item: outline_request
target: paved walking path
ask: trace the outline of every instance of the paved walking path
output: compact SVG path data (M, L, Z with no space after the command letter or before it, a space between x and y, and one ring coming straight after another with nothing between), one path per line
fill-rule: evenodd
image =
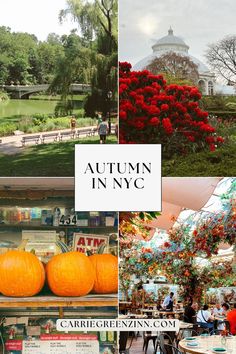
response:
M18 154L16 153L21 153L26 147L36 145L35 141L31 140L27 141L25 146L22 146L22 137L28 137L32 136L39 135L42 137L42 135L44 135L59 134L59 138L62 133L71 132L71 130L69 129L65 129L63 130L58 130L54 131L42 132L32 134L18 133L20 135L13 135L5 137L0 137L0 154L11 155ZM88 131L89 129L94 132L94 135L98 135L97 134L96 126L88 126L90 127L85 127L77 128L75 132L80 131L79 137L85 138L84 137L88 136L86 132L83 132L87 129ZM72 135L63 135L62 141L65 141L72 140ZM45 144L49 143L54 142L54 138L52 137L46 139ZM40 143L41 145L41 141L40 139Z

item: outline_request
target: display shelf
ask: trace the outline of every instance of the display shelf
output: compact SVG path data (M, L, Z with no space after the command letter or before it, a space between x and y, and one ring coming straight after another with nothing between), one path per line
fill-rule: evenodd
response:
M93 294L82 297L68 297L46 296L39 296L18 298L10 297L0 296L0 309L14 308L18 309L23 308L38 308L36 309L45 308L59 308L59 316L61 319L64 315L64 309L74 307L88 307L86 308L97 307L101 308L104 307L118 307L118 299L117 294L101 295L95 295Z
M0 229L18 228L19 229L54 229L58 230L67 229L86 229L84 230L93 229L99 229L99 230L103 229L107 231L113 230L117 230L117 227L115 226L89 226L67 225L54 226L50 225L49 226L45 225L33 225L26 224L28 225L20 224L0 224Z
M35 307L39 308L50 307L91 307L98 306L102 307L111 306L118 306L118 301L117 294L110 294L108 295L89 295L82 297L64 297L50 296L52 295L46 296L39 296L18 298L10 297L0 296L0 308L25 307Z

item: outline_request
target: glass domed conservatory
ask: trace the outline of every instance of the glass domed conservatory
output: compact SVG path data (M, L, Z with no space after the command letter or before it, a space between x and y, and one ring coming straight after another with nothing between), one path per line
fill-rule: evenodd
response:
M134 70L141 70L147 67L155 58L160 57L165 54L171 52L184 56L188 56L190 60L196 64L198 68L199 78L198 83L201 90L203 94L208 95L213 95L215 91L215 77L214 73L210 72L207 66L198 59L193 56L189 52L189 46L185 43L183 39L174 35L172 28L170 28L167 35L161 38L152 46L153 52L152 54L146 57L140 61L134 66Z

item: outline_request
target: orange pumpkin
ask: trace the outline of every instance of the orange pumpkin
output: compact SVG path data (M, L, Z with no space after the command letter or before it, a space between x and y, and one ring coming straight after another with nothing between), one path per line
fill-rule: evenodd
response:
M118 289L118 258L111 254L95 254L89 257L94 267L96 273L94 286L93 288L93 292L101 294L117 293Z
M45 273L43 265L40 261L34 254L20 250L12 250L7 252L1 256L0 269L0 291L4 296L20 297L31 296L35 295L40 292L44 284L45 278Z
M50 288L53 293L59 296L83 296L88 294L92 290L94 283L95 276L95 272L93 267L88 257L80 252L67 252L55 256L47 263L46 270L48 284Z

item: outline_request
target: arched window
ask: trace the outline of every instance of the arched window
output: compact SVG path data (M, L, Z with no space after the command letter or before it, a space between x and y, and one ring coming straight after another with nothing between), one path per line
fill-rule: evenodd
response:
M214 90L213 83L214 82L210 81L208 83L208 95L213 95L214 94Z
M206 94L207 93L206 90L206 85L205 81L201 79L202 80L199 80L198 84L199 88L202 93L202 94Z

